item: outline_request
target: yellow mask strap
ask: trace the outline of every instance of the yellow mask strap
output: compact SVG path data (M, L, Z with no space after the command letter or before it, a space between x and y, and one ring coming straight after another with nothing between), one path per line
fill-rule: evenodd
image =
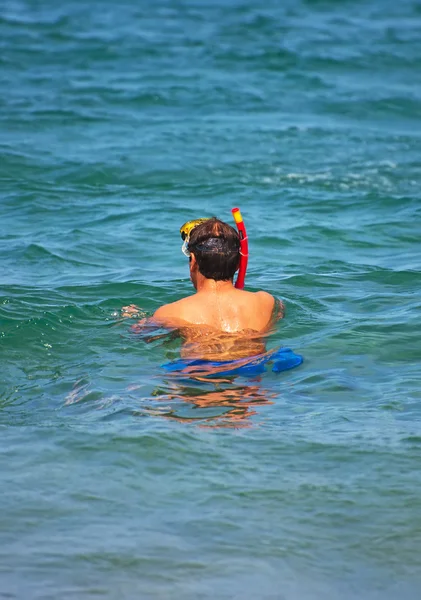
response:
M188 257L191 255L187 248L191 231L197 226L210 219L208 218L200 218L193 220L184 223L180 229L180 233L183 241L182 252Z
M189 238L191 231L197 226L203 223L208 220L210 219L208 218L198 218L200 219L195 219L184 223L180 229L180 233L183 241L185 241L187 237L188 238Z

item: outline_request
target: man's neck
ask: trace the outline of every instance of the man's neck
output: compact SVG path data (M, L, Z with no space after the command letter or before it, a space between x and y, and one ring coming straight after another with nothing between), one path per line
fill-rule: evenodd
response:
M212 293L222 293L234 290L233 282L231 280L225 281L216 281L212 279L206 279L203 275L199 274L197 281L197 292Z

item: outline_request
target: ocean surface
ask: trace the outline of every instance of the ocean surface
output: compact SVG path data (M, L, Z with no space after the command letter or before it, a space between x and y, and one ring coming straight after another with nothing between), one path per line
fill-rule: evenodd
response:
M140 599L419 600L421 594L421 6L418 1L248 0L96 0L9 0L0 6L0 575L0 599ZM288 313L268 342L268 349L286 345L305 357L303 365L289 372L215 382L172 378L159 366L179 356L180 340L163 332L154 339L132 334L133 319L121 319L121 307L135 302L142 315L192 292L187 261L180 250L179 226L191 218L215 215L230 222L232 206L241 207L251 243L246 288L267 290L285 301Z

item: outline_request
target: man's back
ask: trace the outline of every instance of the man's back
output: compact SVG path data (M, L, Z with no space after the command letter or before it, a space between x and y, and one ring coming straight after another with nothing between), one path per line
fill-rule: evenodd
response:
M155 320L169 326L179 326L183 324L192 326L199 325L210 327L218 332L237 333L247 330L262 333L268 329L272 320L275 306L275 301L274 297L263 291L255 293L236 289L230 282L214 282L215 286L210 286L205 290L200 290L195 294L168 305L164 306L157 310L154 316Z
M200 291L193 295L157 309L153 319L164 326L177 328L184 339L181 356L203 358L211 360L227 360L256 355L265 351L264 335L275 321L283 316L283 305L268 293L262 291L254 293L235 289L230 282L213 282L215 290ZM221 284L228 286L222 289Z

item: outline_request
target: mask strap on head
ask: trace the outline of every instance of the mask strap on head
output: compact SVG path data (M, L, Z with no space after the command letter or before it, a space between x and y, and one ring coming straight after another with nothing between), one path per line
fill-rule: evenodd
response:
M227 245L225 239L218 237L210 237L203 241L199 244L195 245L195 248L201 252L208 253L222 253L227 251Z

